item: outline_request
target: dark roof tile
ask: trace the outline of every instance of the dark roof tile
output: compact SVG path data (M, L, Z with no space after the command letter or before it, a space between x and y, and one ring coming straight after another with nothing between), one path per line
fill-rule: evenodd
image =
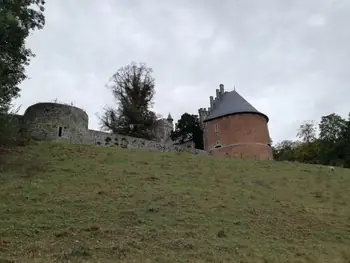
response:
M259 114L265 117L268 122L268 117L264 114L260 112L256 109L248 102L237 92L234 90L235 91L226 92L223 94L220 100L216 102L216 105L209 115L206 117L204 121L208 121L211 120L227 115L242 113L254 113Z

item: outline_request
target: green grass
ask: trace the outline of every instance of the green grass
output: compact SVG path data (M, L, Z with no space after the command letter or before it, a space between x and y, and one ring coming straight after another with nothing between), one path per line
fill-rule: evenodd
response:
M333 173L326 167L302 164L252 161L230 158L202 156L183 153L165 153L102 147L48 143L40 143L0 153L0 238L0 262L202 262L350 262L350 170L337 168Z

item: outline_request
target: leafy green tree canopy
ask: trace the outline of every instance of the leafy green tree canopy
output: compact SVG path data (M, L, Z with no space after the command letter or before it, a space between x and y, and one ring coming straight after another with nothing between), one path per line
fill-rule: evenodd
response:
M30 32L36 29L42 29L45 23L45 19L43 14L45 1L43 0L25 0L21 1L15 0L2 0L0 3L0 113L8 111L12 100L20 95L19 84L28 77L25 72L25 66L29 65L30 58L35 56L30 49L25 47L25 39L29 36Z
M203 132L201 128L199 119L198 115L193 115L186 113L184 113L178 121L176 125L175 131L173 132L171 136L172 140L180 140L180 142L183 142L187 140L193 140L195 145L195 148L200 149L204 149L203 136Z
M149 109L153 104L153 99L155 92L155 80L152 76L152 69L147 67L144 63L137 64L133 62L132 63L121 68L112 76L110 88L117 104L116 107L106 107L104 114L101 119L102 127L105 129L117 134L128 135L141 138L150 139L154 139L154 130L157 120L157 115Z

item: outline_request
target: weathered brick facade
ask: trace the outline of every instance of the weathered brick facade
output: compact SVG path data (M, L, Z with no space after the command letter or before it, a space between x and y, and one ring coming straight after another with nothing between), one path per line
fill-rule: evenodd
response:
M217 95L214 101L213 97L210 98L211 106L208 111L204 108L199 109L199 113L204 133L204 149L213 155L235 156L245 158L250 158L258 160L273 160L272 150L270 146L271 141L268 128L268 117L262 113L259 112L239 95L236 91L224 92L223 85L220 85L220 90L215 91Z
M260 160L267 160L272 159L272 152L271 148L268 144L270 143L270 138L266 119L263 115L248 113L229 115L209 121L204 123L205 149L215 155L222 155L237 156L245 158L252 158Z

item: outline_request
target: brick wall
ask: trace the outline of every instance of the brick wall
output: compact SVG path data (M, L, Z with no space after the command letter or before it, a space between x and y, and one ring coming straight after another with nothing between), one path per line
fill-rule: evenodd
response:
M261 160L272 159L272 149L266 144L270 143L270 138L266 119L262 115L256 114L246 114L241 114L231 115L209 121L205 123L205 139L204 137L205 145L205 150L210 151L214 155L221 155L240 156L244 158L249 157ZM217 146L221 146L221 148L214 148Z

